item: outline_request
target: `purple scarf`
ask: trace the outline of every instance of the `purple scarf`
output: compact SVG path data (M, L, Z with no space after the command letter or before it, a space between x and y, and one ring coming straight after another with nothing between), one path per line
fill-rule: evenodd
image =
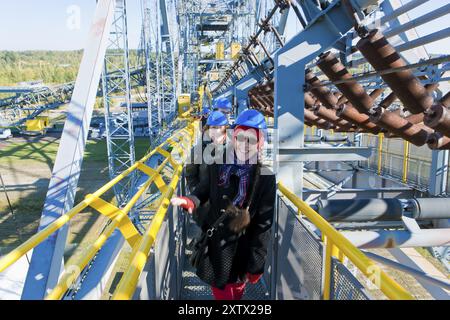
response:
M233 174L239 178L239 184L238 193L234 199L233 198L233 203L235 206L242 207L246 197L249 182L250 178L250 174L252 166L252 164L225 164L221 166L219 177L219 186L224 186L228 187L229 185L230 176Z

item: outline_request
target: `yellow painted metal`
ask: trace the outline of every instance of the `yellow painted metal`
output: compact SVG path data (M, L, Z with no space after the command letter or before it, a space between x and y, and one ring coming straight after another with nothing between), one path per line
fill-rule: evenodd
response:
M149 156L145 157L136 164L135 169L141 170L149 176L149 178L124 207L120 209L93 195L89 195L85 198L91 200L91 206L106 216L111 217L112 221L98 239L87 250L84 255L79 258L77 262L67 267L58 284L46 298L47 300L61 299L65 293L76 280L81 272L100 249L115 229L118 228L132 247L136 248L141 241L142 237L131 222L127 215L128 213L151 184L161 177L160 174L173 157L167 153L164 160L155 170L143 164L142 160L147 160ZM198 123L193 123L187 128L183 129L154 150L162 149L162 145L169 144L175 147L180 144L186 147L186 141L193 141L193 133ZM169 191L165 183L161 192L164 194ZM189 139L185 139L185 134L189 135ZM178 164L177 168L182 166ZM135 248L133 252L138 251Z
M381 174L382 170L382 156L383 146L384 134L382 133L381 132L378 136L378 159L377 157L378 165L378 169L377 171L379 175Z
M333 247L333 245L329 238L326 236L325 260L324 267L324 280L323 299L326 300L330 300L331 292L331 277L332 273L331 266L331 262Z
M414 299L409 293L395 281L382 271L380 267L367 257L347 239L305 202L285 187L282 183L278 183L278 188L282 194L294 204L325 236L327 240L326 257L325 262L329 258L331 262L332 248L328 245L331 243L339 249L352 263L390 299L405 300ZM328 277L327 272L325 272L325 277ZM326 271L328 271L325 265Z
M128 300L132 298L138 282L140 274L141 274L147 261L151 248L155 242L157 236L165 217L170 204L170 199L174 193L175 190L182 172L183 162L181 162L175 167L172 179L169 185L163 194L161 204L153 218L151 223L139 245L139 247L132 256L130 264L124 274L113 296L112 300ZM192 128L192 134L190 139L185 139L183 143L185 147L189 147L193 141L192 137L196 128Z
M18 247L0 259L0 272L2 272L18 260L30 250L38 245L63 226L77 214L87 207L92 205L101 196L124 178L137 169L139 165L144 163L152 156L167 145L171 145L174 147L178 143L177 139L182 140L181 144L184 146L186 140L183 136L188 135L193 135L194 129L198 127L198 122L193 122L187 127L180 130L163 143L116 177L103 186L91 195L86 196L85 199L55 221L42 230L37 233ZM136 202L145 190L142 187L122 210L123 212L127 213ZM120 215L120 212L114 214L114 210L111 207L105 208L107 216L108 215L114 216L114 219ZM169 161L173 164L176 164L171 155L162 163ZM153 180L149 178L149 183L153 182Z
M217 60L223 60L225 57L225 49L224 42L220 41L216 43L216 49L215 56Z
M129 217L125 214L118 224L118 227L124 237L131 246L134 246L135 243L140 240L141 237L138 231L133 224L129 218ZM102 199L97 197L91 205L91 207L95 209L102 214L111 219L113 219L119 214L123 214L124 212L115 206L109 203Z
M139 164L138 169L140 170L150 177L151 176L155 176L154 181L158 189L162 192L164 192L166 187L167 187L166 184L162 178L161 174L160 173L144 164L140 163L142 164Z
M89 202L85 200L63 215L54 222L33 236L18 247L0 259L0 272L2 272L11 265L19 259L29 251L46 239L46 238L59 229L64 225L76 214L88 206Z
M153 218L149 228L140 243L139 248L134 256L130 265L124 274L113 296L113 300L127 300L131 299L134 293L139 277L142 272L147 261L150 250L155 241L170 204L170 199L174 192L174 184L177 184L182 167L179 166L169 187L163 196L163 200L158 210Z
M237 42L233 42L231 45L231 59L235 60L239 58L240 53L241 49L241 44Z
M98 197L96 197L91 194L90 194L85 197L88 198L92 197L94 198L90 206L105 216L110 219L112 219L116 216L123 211L110 203Z
M402 182L405 183L407 182L408 175L409 159L409 150L410 145L408 141L404 140L403 166Z
M191 98L190 94L180 94L178 97L178 114L181 115L187 112L188 112L191 107Z
M41 116L33 119L30 119L25 122L26 130L32 132L43 132L48 126L49 128L49 117L45 116Z
M84 253L77 262L76 264L67 267L64 273L56 286L45 298L47 300L56 300L61 299L70 287L77 279L83 270L87 265L94 257L114 231L117 226L119 221L126 215L123 211L118 214L97 239Z

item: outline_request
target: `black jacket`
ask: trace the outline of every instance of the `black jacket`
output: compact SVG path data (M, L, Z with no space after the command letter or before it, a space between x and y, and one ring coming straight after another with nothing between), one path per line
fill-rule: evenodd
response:
M226 284L245 280L246 273L257 274L263 273L267 254L267 248L270 237L270 230L273 220L276 190L276 181L274 175L260 175L257 184L254 187L256 167L254 164L250 177L249 189L255 187L253 200L249 207L249 211L251 219L249 224L244 231L238 234L232 231L229 226L231 218L227 218L210 239L208 247L208 258L201 262L196 272L200 279L212 286L223 289ZM229 203L223 196L233 199L237 193L239 180L237 176L231 175L229 187L218 186L220 164L212 164L207 166L207 172L200 180L196 188L188 197L193 200L198 209L209 200L209 210L194 210L194 219L204 232L216 221L221 214L221 210L226 208ZM248 190L244 206L248 205L250 190Z

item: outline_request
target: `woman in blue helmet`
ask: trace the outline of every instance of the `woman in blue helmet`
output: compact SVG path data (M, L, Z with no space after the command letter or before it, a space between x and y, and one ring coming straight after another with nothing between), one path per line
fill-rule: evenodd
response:
M210 110L209 108L203 108L202 110L202 114L201 121L202 129L204 128L207 122L208 116L209 118Z
M226 131L229 126L227 118L221 111L213 111L208 117L205 124L203 132L202 149L201 155L194 154L190 156L194 163L190 163L185 166L185 175L188 188L191 192L196 188L202 175L206 169L205 159L204 155L206 150L206 163L210 163L214 160L210 159L215 156L215 151L218 149L224 149L223 145L226 143ZM202 161L195 161L199 156L203 156ZM197 148L193 148L192 151L195 152Z
M232 111L232 105L229 99L227 98L222 97L217 99L216 99L214 103L214 109L219 111L222 112L228 116Z
M240 114L236 121L232 137L231 145L233 152L232 160L224 164L215 163L207 166L206 172L193 192L185 197L176 197L172 199L172 204L183 208L195 216L200 214L205 216L195 221L203 221L199 224L205 235L207 250L201 250L202 253L196 263L196 274L205 282L211 285L215 299L241 299L247 282L254 283L258 282L263 273L266 260L274 209L276 186L275 175L266 173L261 175L262 165L260 161L251 164L251 158L260 153L264 142L264 133L267 128L263 115L255 110L246 110ZM205 202L209 202L208 211L198 210Z

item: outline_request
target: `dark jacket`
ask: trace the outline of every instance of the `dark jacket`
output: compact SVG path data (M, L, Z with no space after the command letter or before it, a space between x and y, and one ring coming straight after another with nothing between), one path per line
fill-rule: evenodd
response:
M255 187L253 200L249 207L250 223L243 232L237 233L231 230L229 225L232 218L227 218L210 239L208 246L208 258L202 261L196 271L200 279L212 286L223 289L227 283L234 283L245 280L246 273L257 274L263 273L267 254L267 248L270 237L270 230L273 220L276 190L276 181L274 175L260 175L255 186L255 174L257 165L253 165L250 177L249 189ZM197 209L209 200L209 210L194 210L194 219L204 232L216 221L221 214L221 210L226 208L230 201L223 198L233 199L237 195L239 179L235 175L231 175L229 187L218 186L220 168L221 164L212 164L207 166L207 175L202 176L196 188L188 197L193 200ZM248 205L250 190L248 190L246 199L244 203L244 208Z

